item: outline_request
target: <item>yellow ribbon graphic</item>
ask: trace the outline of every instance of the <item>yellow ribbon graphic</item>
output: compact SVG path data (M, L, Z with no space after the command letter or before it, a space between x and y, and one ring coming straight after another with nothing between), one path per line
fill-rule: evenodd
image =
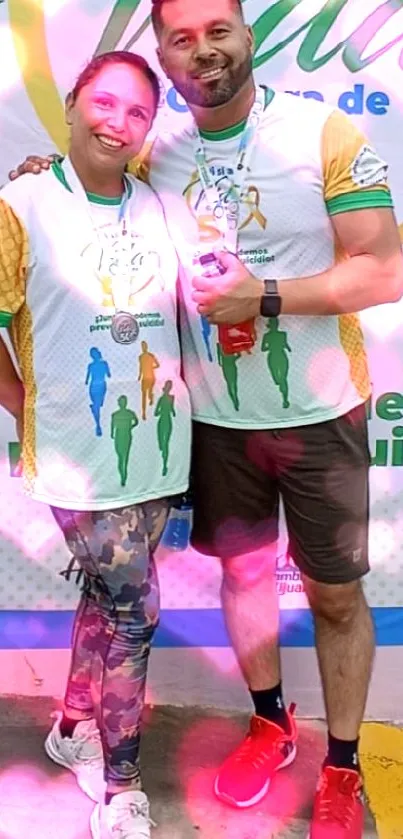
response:
M243 229L249 225L254 218L264 231L267 224L267 220L259 208L260 204L260 193L256 186L250 186L242 202L246 204L249 210L249 214L242 224L240 225L239 230Z

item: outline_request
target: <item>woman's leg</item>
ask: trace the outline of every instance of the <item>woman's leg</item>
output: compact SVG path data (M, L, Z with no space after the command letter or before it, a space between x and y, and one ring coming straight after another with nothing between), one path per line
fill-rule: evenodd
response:
M147 666L151 641L159 618L159 590L153 554L162 534L168 516L170 504L167 498L117 510L87 514L76 514L76 554L92 586L89 596L94 605L93 622L77 634L77 645L83 645L92 656L91 677L92 701L100 729L105 763L105 777L108 793L114 793L140 788L139 755L139 730L144 701Z
M71 662L64 703L64 713L66 717L76 721L89 720L94 717L94 711L91 690L92 653L87 640L91 633L98 616L98 608L95 602L89 598L85 587L76 611L72 635L71 654ZM71 511L52 507L51 511L64 536L67 546L78 564L81 564L80 558L81 544L77 545L76 530L76 516L81 514Z

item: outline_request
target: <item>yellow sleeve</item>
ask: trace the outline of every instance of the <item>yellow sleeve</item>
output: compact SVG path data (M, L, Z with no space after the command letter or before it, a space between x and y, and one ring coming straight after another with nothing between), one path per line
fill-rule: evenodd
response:
M14 315L19 311L25 300L25 287L29 248L27 234L23 225L12 209L4 200L0 198L0 327L8 327Z
M140 153L128 163L128 172L140 180L146 183L149 183L150 162L154 141L152 140L145 143Z
M367 208L394 207L387 180L388 166L379 156L359 129L341 111L334 111L326 121L322 135L322 160L324 183L324 197L329 215Z

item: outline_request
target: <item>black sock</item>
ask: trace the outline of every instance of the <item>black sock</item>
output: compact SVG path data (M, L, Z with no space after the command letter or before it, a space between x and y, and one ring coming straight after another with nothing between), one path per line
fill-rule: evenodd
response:
M80 720L71 719L64 714L60 723L60 731L62 738L72 738L76 727Z
M282 694L282 684L280 681L278 685L270 689L255 691L250 691L255 708L256 715L261 717L278 725L284 729L287 733L291 733L289 720Z
M325 759L324 766L332 766L336 768L342 768L355 770L359 772L360 768L358 754L358 750L359 738L351 741L343 740L334 737L328 732L328 751Z

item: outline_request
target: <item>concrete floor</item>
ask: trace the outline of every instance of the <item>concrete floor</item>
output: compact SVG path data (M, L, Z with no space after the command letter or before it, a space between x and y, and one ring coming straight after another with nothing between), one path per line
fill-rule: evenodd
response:
M198 709L158 707L146 709L142 753L144 785L151 801L152 816L157 825L153 833L155 839L272 839L305 839L313 794L324 747L324 730L320 723L300 722L299 757L293 766L276 777L270 793L263 803L246 812L231 809L219 803L211 793L215 769L236 742L247 725L247 717L239 714L231 715ZM43 739L49 727L49 717L56 704L52 699L5 697L0 699L0 839L89 839L88 820L93 805L79 790L72 775L51 763L43 752ZM374 839L377 835L372 818L368 811L366 839Z

